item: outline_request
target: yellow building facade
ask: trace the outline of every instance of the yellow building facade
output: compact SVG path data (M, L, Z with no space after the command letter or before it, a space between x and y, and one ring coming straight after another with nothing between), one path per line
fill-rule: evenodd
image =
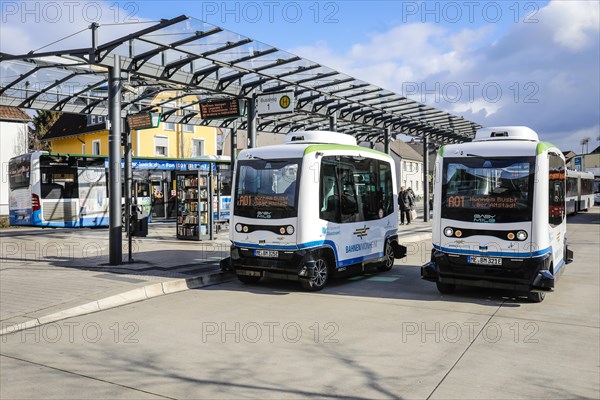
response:
M143 157L189 158L217 154L217 129L212 127L170 123L161 121L157 128L136 131L132 131L132 148L134 156ZM47 139L51 146L51 151L58 153L108 155L108 130L104 128L106 122L103 116L87 116L87 123L65 129L71 132L62 136L56 133ZM179 107L191 104L185 109L197 111L199 105L191 103L198 101L194 96L167 103L164 107ZM168 101L169 97L166 93L155 98L153 103ZM96 126L98 129L89 129Z

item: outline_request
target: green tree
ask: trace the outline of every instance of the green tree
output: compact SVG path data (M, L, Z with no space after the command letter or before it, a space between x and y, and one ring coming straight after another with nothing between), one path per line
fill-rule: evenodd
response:
M60 117L63 113L59 112L45 111L37 111L37 115L33 119L33 128L30 128L29 135L29 144L30 150L50 150L50 143L41 140L48 132Z

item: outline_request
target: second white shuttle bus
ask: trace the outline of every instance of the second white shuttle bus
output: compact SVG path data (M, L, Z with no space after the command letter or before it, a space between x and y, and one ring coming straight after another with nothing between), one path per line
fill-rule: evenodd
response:
M421 270L423 278L437 283L438 290L443 293L452 292L458 284L513 290L527 294L531 301L538 302L543 300L546 292L553 289L556 275L563 270L565 263L571 256L567 246L566 209L566 175L565 162L562 152L552 144L539 141L537 133L527 127L508 127L480 129L472 142L445 146L440 149L435 166L433 237L432 259Z

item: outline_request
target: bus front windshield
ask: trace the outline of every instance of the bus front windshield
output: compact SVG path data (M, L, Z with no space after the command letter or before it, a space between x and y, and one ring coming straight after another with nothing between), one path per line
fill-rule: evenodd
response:
M448 158L444 160L443 169L442 204L442 218L471 222L493 223L531 221L533 194L535 157L514 157L492 158L474 156L467 158Z
M234 206L234 214L238 216L253 218L272 219L297 217L297 211L299 174L301 159L281 160L274 160L252 159L252 160L239 160L236 179Z

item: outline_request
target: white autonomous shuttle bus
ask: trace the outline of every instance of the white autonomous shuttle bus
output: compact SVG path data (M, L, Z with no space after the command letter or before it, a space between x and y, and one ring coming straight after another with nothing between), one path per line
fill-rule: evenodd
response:
M394 160L387 154L357 145L354 137L342 133L313 131L289 133L284 144L244 150L238 155L234 176L232 211L230 228L231 252L231 264L241 282L248 283L256 282L265 276L300 281L307 290L321 290L330 277L362 272L369 263L384 271L392 268L395 259L405 256L406 248L397 244L398 212Z
M552 144L539 141L537 133L527 127L499 127L480 129L472 142L443 146L439 151L435 166L433 237L432 261L422 267L421 274L424 279L436 282L440 293L451 293L457 285L468 285L512 290L525 293L532 302L542 302L546 291L553 290L555 278L572 254L567 248L566 209L566 178L565 161L561 151Z

